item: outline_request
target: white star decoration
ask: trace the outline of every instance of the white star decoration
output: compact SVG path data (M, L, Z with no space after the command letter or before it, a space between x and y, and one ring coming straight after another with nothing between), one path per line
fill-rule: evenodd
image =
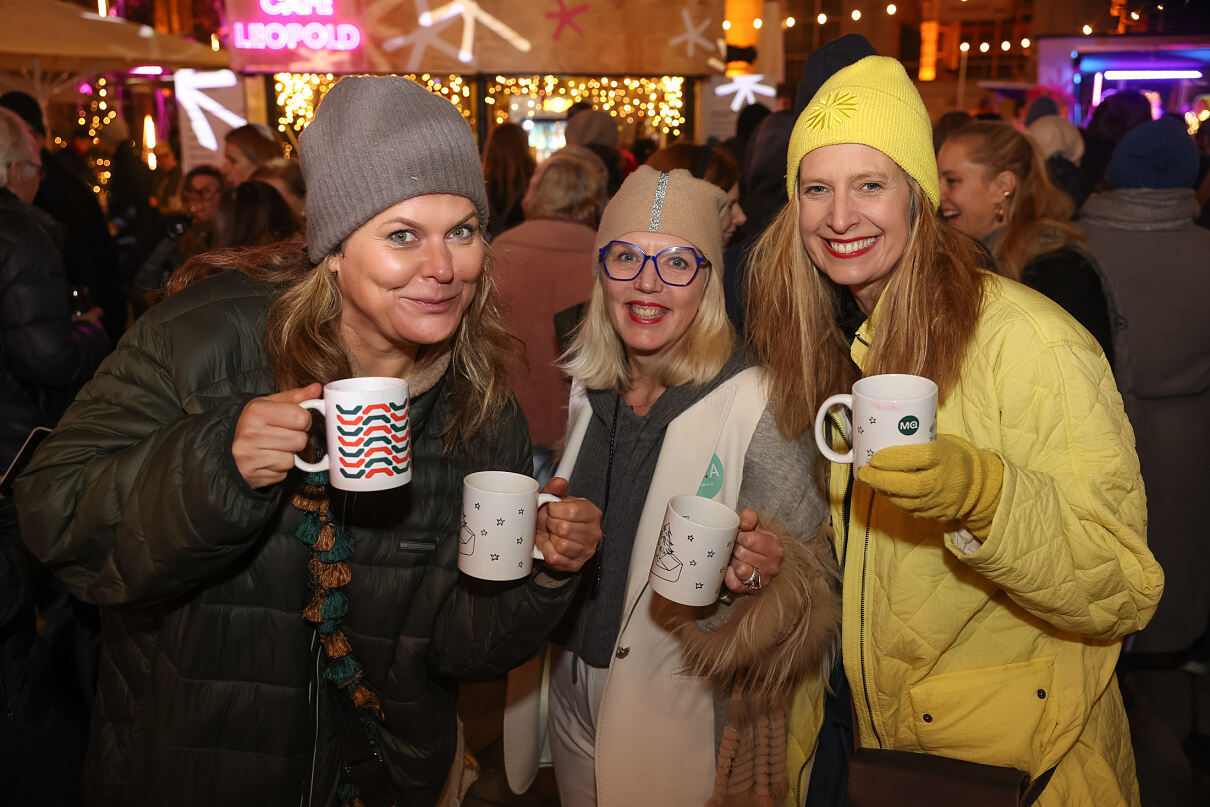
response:
M463 16L463 33L458 55L459 61L470 62L473 58L474 33L477 24L481 24L486 28L494 32L519 51L528 53L531 49L531 43L491 14L483 10L475 0L458 0L454 2L449 2L430 12L421 13L418 21L421 26L428 27L458 16Z
M451 16L437 23L427 26L421 25L408 34L391 37L383 41L382 50L392 52L411 45L411 50L405 69L409 72L416 72L420 70L423 62L425 50L430 47L434 48L454 58L458 58L459 50L441 39L440 35L453 21L455 17ZM416 0L416 11L418 16L428 13L426 0Z
M776 88L758 83L764 78L764 74L733 75L731 83L721 85L715 88L715 94L720 97L730 94L735 94L729 107L734 111L738 111L746 104L756 103L756 94L772 97L776 97Z
M693 58L695 45L699 45L708 52L712 49L712 44L701 35L710 23L708 18L699 25L695 26L687 8L682 8L681 15L685 28L685 32L669 40L667 45L675 46L684 41L687 47L687 55Z

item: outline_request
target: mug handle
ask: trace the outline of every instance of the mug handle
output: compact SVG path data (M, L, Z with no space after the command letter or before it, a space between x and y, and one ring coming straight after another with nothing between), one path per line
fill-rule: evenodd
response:
M853 407L853 398L851 394L844 393L830 396L823 403L818 411L815 423L815 438L817 446L823 455L832 462L852 464L854 457L854 453L852 447L846 454L840 454L834 451L826 442L824 435L824 426L828 411L834 404L840 404L851 411Z
M538 507L551 503L562 501L562 499L556 495L545 493L538 493ZM533 559L538 560L544 560L544 556L535 544L532 550Z
M327 454L316 462L307 462L303 460L296 454L294 456L294 463L296 467L304 471L313 473L318 472L325 472L329 470L329 457ZM317 411L322 415L326 415L325 403L323 399L310 399L299 404L302 408Z

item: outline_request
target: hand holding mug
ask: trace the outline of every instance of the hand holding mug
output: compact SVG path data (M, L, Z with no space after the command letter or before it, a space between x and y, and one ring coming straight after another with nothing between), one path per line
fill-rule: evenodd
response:
M780 538L760 525L759 516L753 508L745 508L740 515L739 532L724 579L727 588L735 593L754 593L771 582L778 575L785 552Z
M859 472L876 452L888 446L927 443L935 439L936 430L938 387L931 379L907 374L882 374L862 378L853 385L852 394L844 393L831 396L823 402L817 413L815 424L815 440L822 454L834 463L852 463L854 472ZM831 407L838 404L851 411L852 416L845 436L852 448L844 454L836 453L828 443L825 428Z
M564 572L576 572L593 556L602 537L600 522L602 513L590 500L572 497L545 505L538 511L535 545L542 553L546 565L552 569ZM555 476L547 484L542 492L563 497L569 486L568 480Z
M294 454L306 447L312 417L299 404L318 395L322 389L317 382L308 386L284 391L251 400L243 409L237 423L231 451L238 471L251 488L259 488L280 482L294 466Z

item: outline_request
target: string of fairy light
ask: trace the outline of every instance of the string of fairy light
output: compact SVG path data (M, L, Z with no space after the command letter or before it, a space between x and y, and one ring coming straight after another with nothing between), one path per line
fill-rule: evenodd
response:
M322 97L341 77L330 73L279 73L274 75L274 94L279 113L276 127L283 133L289 130L296 134L300 132L309 124ZM428 90L444 97L456 106L463 116L473 124L473 102L471 85L459 75L451 74L441 75L423 73L402 75L425 86Z
M497 75L486 84L485 101L494 107L494 123L499 124L507 120L533 118L541 112L561 112L578 101L589 101L598 109L632 125L644 119L651 129L666 134L679 135L686 120L684 116L684 78L676 76L648 77L583 77L546 75L512 76Z
M651 130L677 136L685 124L684 105L685 78L677 76L645 77L598 77L542 75L496 76L486 82L485 101L491 108L491 123L498 124L514 119L523 121L543 113L561 113L577 101L588 100L597 108L624 122L636 124L644 120ZM340 77L330 73L279 73L274 75L274 93L278 114L276 124L279 131L298 133L310 122L322 97ZM475 81L456 74L421 74L404 74L452 103L471 124L475 124Z
M81 89L89 96L89 100L78 107L76 122L79 127L87 127L87 133L94 143L98 142L101 130L115 119L118 113L115 104L111 103L109 82L105 76L101 76L96 79L95 86L83 85ZM107 186L111 175L109 159L104 157L89 158L98 182L91 187L95 193L99 193ZM54 137L56 146L65 144L61 137Z

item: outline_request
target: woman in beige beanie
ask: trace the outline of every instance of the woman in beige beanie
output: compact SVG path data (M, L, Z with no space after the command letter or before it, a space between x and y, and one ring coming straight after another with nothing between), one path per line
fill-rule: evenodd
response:
M575 381L564 457L557 473L570 479L569 493L589 499L603 509L603 538L594 567L594 585L584 585L556 638L550 661L549 717L506 718L509 779L519 791L533 778L542 727L547 727L563 807L654 805L688 807L779 797L787 791L784 728L791 685L828 666L821 663L836 633L834 565L827 540L812 540L826 513L817 486L812 484L809 447L781 438L767 409L764 373L735 343L735 335L723 309L721 216L729 201L721 189L682 170L662 173L644 165L627 178L604 212L595 243L598 251L591 302L564 365ZM718 602L700 610L676 604L654 593L646 584L669 497L683 494L712 498L741 513L739 536Z
M93 804L449 806L462 796L463 756L455 709L459 679L496 677L534 653L567 607L600 537L598 509L581 498L551 502L538 515L537 543L546 561L528 578L508 585L466 580L457 569L463 476L481 470L533 471L527 427L507 388L503 358L508 339L496 311L484 231L489 211L472 131L451 103L400 77L347 77L330 89L299 141L307 192L307 240L205 256L224 272L189 285L142 316L35 457L17 492L28 546L83 600L101 606L103 641L84 792ZM311 415L299 405L332 380L381 375L408 380L410 485L390 491L347 493L329 487L326 475L295 472L294 453L308 450ZM567 482L554 479L547 491L561 495Z
M774 410L786 435L807 432L824 400L866 375L905 373L931 378L939 389L935 441L876 450L855 475L853 464L831 463L828 489L836 547L843 571L842 674L835 679L853 692L829 713L856 719L845 742L818 735L819 705L800 698L791 731L795 762L805 769L814 747L846 753L855 738L861 760L878 751L899 751L1017 770L1033 781L1037 806L1139 804L1126 716L1114 674L1122 638L1148 624L1163 588L1163 574L1147 546L1143 489L1131 431L1108 364L1097 342L1054 302L1012 280L980 270L972 242L935 215L941 198L928 118L922 101L901 63L872 55L837 72L820 88L792 131L787 162L788 203L752 251L747 323L757 354L772 368ZM848 779L851 804L937 802L937 794L895 791L894 778L856 775ZM837 448L865 426L834 413L825 423ZM811 791L826 772L816 756ZM871 786L884 788L869 802L856 797ZM927 761L908 757L912 771Z

